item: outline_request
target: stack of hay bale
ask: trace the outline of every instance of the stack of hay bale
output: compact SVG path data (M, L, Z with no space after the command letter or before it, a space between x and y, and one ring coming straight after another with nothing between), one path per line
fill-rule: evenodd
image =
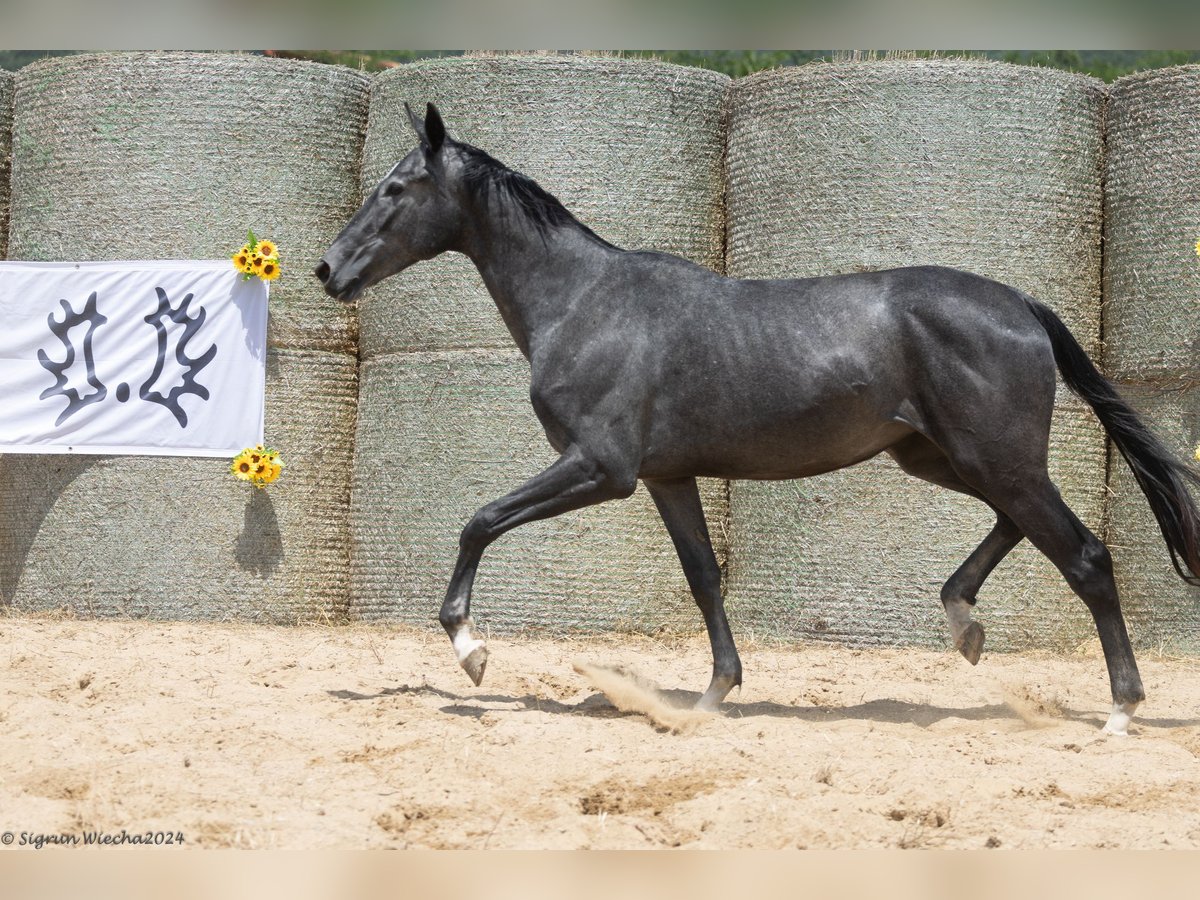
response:
M529 404L529 373L473 265L463 255L447 254L379 284L360 300L362 379L353 494L353 614L363 618L433 622L457 555L459 531L478 508L516 488L556 459ZM716 73L646 61L574 56L495 56L430 60L392 69L375 80L363 166L365 192L417 144L403 104L423 114L428 101L437 105L453 137L480 147L556 195L581 221L618 246L671 251L718 270L722 263L722 105L729 79ZM699 619L667 533L643 487L634 497L523 526L503 538L486 553L476 583L475 617L493 627L614 628L652 629L675 622L698 628ZM725 508L725 483L711 481L702 488L719 554Z
M1099 350L1104 87L1099 81L1066 73L977 60L885 59L814 64L750 76L733 84L728 159L728 273L740 277L802 277L934 263L969 270L1024 290L1055 309L1094 358ZM991 511L978 502L908 477L885 456L852 469L798 482L735 482L732 487L728 601L735 628L759 627L792 637L824 637L861 643L943 645L947 639L938 590L995 523ZM1002 563L981 591L978 613L991 649L1073 646L1093 633L1090 618L1053 566L1025 542ZM1105 439L1090 410L1060 387L1051 442L1050 471L1072 509L1094 530L1102 525L1106 460Z
M134 53L73 56L32 63L17 74L14 107L10 258L28 260L224 259L243 243L248 228L279 243L285 273L271 288L265 435L288 463L282 481L264 494L231 479L226 459L5 455L0 461L0 586L4 603L20 609L68 608L81 614L292 621L345 615L349 585L348 502L356 397L356 321L353 311L326 297L308 272L358 203L358 171L369 103L369 78L347 68L228 54Z
M811 64L740 79L650 61L573 56L483 56L422 61L370 78L345 68L227 54L137 53L57 57L0 76L0 256L30 260L225 258L251 228L281 244L285 276L271 287L266 436L288 460L283 482L262 494L232 481L222 459L0 455L0 603L24 610L66 608L81 614L292 621L341 616L432 623L457 553L457 534L475 510L521 484L555 459L528 402L529 372L470 261L449 253L368 290L357 312L326 297L308 271L373 186L415 143L403 105L438 104L453 137L477 145L553 192L581 221L618 246L669 251L737 277L803 277L917 264L958 266L1015 286L1052 306L1174 451L1188 457L1200 437L1200 259L1200 66L1162 70L1121 79L1112 90L1104 155L1106 89L1092 78L978 60L892 59ZM993 525L984 505L908 477L884 457L847 471L796 482L701 483L735 630L866 643L944 645L939 589ZM669 539L644 488L631 498L517 528L488 551L478 574L476 618L499 629L699 628L699 620ZM1107 534L1134 642L1200 650L1200 592L1177 579L1143 496L1120 460L1113 462ZM1073 646L1095 634L1090 618L1052 565L1023 542L984 585L977 614L993 650ZM1105 526L1106 439L1090 411L1060 386L1049 466L1068 503L1094 531ZM1104 232L1104 338L1101 342L1101 233Z
M1105 233L1105 306L1106 370L1168 448L1189 461L1200 438L1200 262L1194 249L1200 234L1200 65L1150 71L1121 79L1113 85L1109 121ZM1108 542L1113 552L1116 577L1132 635L1137 643L1196 653L1200 648L1200 589L1186 585L1173 571L1162 536L1128 467L1115 454L1111 469L1112 496Z

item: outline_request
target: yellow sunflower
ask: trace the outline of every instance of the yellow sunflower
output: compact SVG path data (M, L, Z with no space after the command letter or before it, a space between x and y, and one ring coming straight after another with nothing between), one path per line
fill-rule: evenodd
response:
M253 478L252 473L254 466L244 451L234 459L231 464L230 470L233 475L240 480L249 481Z
M248 266L252 256L247 245L242 248L231 257L234 265L237 270L243 272L249 271Z
M261 240L257 242L255 250L265 258L277 257L277 247L272 241L266 240Z
M263 281L271 281L277 279L280 274L280 268L278 260L272 257L263 259L261 266L255 271Z

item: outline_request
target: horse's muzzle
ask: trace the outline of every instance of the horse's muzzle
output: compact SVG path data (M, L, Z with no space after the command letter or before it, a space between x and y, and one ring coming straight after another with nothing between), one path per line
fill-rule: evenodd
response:
M338 300L345 302L352 302L361 291L361 279L355 278L343 284L338 284L334 277L330 266L323 257L315 267L313 273L322 284L329 295Z

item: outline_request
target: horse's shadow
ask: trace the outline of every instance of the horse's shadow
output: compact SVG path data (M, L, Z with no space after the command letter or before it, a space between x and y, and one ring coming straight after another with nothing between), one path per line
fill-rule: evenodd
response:
M968 707L947 707L882 698L846 706L804 707L765 701L723 703L721 710L723 717L731 719L765 717L782 718L815 723L861 721L879 724L910 724L924 729L947 719L962 719L968 721L1023 721L1035 726L1007 704L997 703ZM597 692L573 703L527 694L518 696L498 694L464 696L426 684L384 688L373 695L347 690L329 690L328 694L337 699L353 701L374 700L397 695L430 696L452 701L439 709L445 714L475 718L491 713L497 715L539 712L560 715L581 715L596 718L621 718L640 714L617 709L603 693ZM1146 718L1138 717L1134 723L1140 727L1163 729L1200 726L1200 719ZM683 690L666 690L659 693L666 703L676 708L692 708L700 696L698 692ZM1057 719L1100 726L1106 719L1106 714L1063 708Z

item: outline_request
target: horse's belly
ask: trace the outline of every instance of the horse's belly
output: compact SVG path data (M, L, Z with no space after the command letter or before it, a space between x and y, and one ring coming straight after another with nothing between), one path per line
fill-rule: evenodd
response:
M912 432L912 428L899 417L873 410L855 409L851 404L840 409L836 406L759 420L748 414L675 422L675 427L655 428L643 459L641 474L645 477L701 476L746 479L786 479L806 477L850 466L874 456Z

